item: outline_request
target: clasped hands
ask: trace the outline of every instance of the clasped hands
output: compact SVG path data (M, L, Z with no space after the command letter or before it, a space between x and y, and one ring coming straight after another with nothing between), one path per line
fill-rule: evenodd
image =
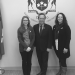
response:
M28 52L32 49L29 47L25 50ZM52 49L47 48L47 52L48 52Z
M64 54L68 52L68 49L64 48L63 52Z
M50 52L52 50L48 48L47 47L47 52Z
M29 46L26 50L26 52L29 52L31 49Z
M63 52L64 54L68 52L68 49L64 48ZM52 49L47 48L47 52L48 52Z

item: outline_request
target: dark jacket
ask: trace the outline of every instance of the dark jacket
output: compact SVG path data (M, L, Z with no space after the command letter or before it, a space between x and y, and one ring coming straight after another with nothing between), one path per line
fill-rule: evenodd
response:
M19 49L21 52L25 50L23 49L26 49L28 47L24 42L23 34L25 30L23 27L20 27L18 30L18 35L19 45ZM29 35L30 43L29 47L32 48L33 51L33 47L35 46L33 46L35 38L35 34L33 29L30 25L29 30L30 30Z
M51 26L50 26L46 24L44 24L44 28L41 35L40 36L39 29L39 24L38 24L34 25L33 29L34 27L35 37L35 43L34 44L36 48L36 50L46 51L48 47L49 48L51 49L52 47L52 30Z
M56 50L55 43L55 34L54 36L55 33L56 25L54 25L53 30L53 46L57 56L60 58L68 58L70 55L70 48L69 44L70 46L71 33L70 27L67 25L63 25L58 32L59 32L58 37L58 50ZM63 52L64 48L68 49L68 51L65 55Z

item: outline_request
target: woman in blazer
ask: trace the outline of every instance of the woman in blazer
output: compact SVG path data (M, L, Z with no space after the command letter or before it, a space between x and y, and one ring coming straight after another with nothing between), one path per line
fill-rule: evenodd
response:
M71 35L71 31L66 19L65 15L62 13L58 13L60 14L57 14L55 22L55 25L53 27L53 46L56 54L59 59L59 63L60 67L59 72L55 75L66 75L67 67L66 63L66 59L70 56L70 45L69 47L70 43Z
M22 64L23 74L26 75L30 75L31 69L31 60L33 49L33 45L35 38L34 30L33 29L30 25L30 21L28 17L27 16L23 16L21 21L21 25L18 30L18 34L19 46L20 53L22 57Z

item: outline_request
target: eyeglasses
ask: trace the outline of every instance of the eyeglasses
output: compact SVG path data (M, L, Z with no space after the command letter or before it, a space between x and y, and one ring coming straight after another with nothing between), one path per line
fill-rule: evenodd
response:
M27 20L22 20L25 21L29 21Z

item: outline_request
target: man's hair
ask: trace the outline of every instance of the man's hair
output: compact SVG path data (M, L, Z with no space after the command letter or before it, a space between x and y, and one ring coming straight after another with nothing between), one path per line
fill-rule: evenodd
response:
M38 20L40 15L44 15L44 16L46 20L46 15L43 13L39 13L38 16Z

